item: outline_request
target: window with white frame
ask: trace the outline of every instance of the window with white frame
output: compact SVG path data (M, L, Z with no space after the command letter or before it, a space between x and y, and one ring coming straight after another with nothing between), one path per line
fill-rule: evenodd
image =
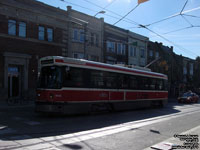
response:
M126 45L125 45L121 43L117 43L117 54L121 55L125 55L125 53Z
M73 29L73 39L74 41L78 41L79 37L78 29Z
M136 57L136 47L131 45L129 49L129 56L132 57Z
M107 48L107 52L115 52L115 42L107 41L106 45L107 44L107 46L106 46Z
M73 41L78 42L84 43L85 41L85 34L83 29L73 29Z
M40 40L44 40L45 30L46 29L42 26L39 26L38 29L39 33L38 31L38 39Z
M47 28L47 40L50 42L54 41L53 40L53 29L51 28Z
M140 56L141 58L145 58L145 51L142 47L140 50Z
M16 35L16 21L14 20L8 20L8 34L11 35Z
M22 37L26 37L26 23L24 22L19 22L19 36Z
M84 30L80 29L82 30L79 30L80 34L80 42L82 42L82 44L85 40L85 37Z
M95 45L97 48L99 44L99 38L98 34L92 33L91 34L91 41L90 42L93 47Z

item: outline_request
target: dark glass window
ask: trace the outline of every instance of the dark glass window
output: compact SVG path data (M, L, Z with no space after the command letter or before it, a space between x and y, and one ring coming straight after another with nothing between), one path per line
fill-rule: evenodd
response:
M41 71L40 80L39 87L42 88L49 88L54 89L61 88L62 86L62 75L61 68L59 67L53 66L49 66L51 67L43 67Z
M40 40L44 40L45 31L44 27L40 26L38 28L38 39Z
M26 23L24 22L19 22L19 36L22 37L26 37Z
M84 85L83 74L83 69L79 68L72 68L66 67L64 70L63 83L64 81L63 85L64 83L64 87L82 87Z
M117 88L117 81L116 83L117 79L117 74L115 73L109 72L105 72L105 77L106 87L109 88L113 88L113 89Z
M11 35L16 35L16 21L14 20L8 20L8 34Z
M51 28L47 28L47 40L50 42L54 41L53 40L53 29Z
M129 80L130 84L130 89L138 89L138 81L136 77L134 76L130 76L130 82Z
M91 77L90 75L91 79L90 82L91 80L90 85L93 87L98 87L96 88L104 87L105 86L104 81L104 75L105 77L104 72L100 71L91 70Z

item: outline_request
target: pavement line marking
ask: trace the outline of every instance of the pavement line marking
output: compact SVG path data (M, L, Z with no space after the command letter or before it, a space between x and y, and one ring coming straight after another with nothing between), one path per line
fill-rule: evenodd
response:
M114 125L114 126L97 129L86 131L84 131L76 133L68 134L66 135L56 137L58 138L52 137L41 138L43 139L43 140L51 143L57 146L59 146L63 144L70 144L87 140L101 137L118 133L126 131L133 129L135 129L148 125L155 123L157 123L163 121L169 120L173 118L177 118L177 116L171 116L169 117L163 118L157 117L160 119L156 120L153 120L145 119L149 121L145 122L142 122L135 124L137 122L132 122L118 125ZM192 112L188 114L191 114L196 112ZM185 115L184 113L182 116ZM66 139L61 139L64 138Z

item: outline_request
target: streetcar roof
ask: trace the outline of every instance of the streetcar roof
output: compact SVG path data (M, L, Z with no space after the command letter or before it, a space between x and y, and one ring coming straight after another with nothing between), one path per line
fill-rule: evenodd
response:
M151 76L155 78L162 78L167 79L167 76L161 73L153 72L149 70L143 70L135 68L131 68L123 66L109 64L98 62L91 61L83 59L79 59L67 57L57 56L47 56L40 59L41 63L43 61L53 60L55 61L49 61L49 63L45 63L41 65L47 65L47 66L51 64L62 65L66 65L78 67L84 68L88 68L102 70L116 72L118 71L131 74L135 74L143 76Z

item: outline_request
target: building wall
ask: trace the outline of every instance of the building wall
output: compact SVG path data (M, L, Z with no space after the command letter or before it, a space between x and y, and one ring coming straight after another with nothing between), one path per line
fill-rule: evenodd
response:
M147 50L148 38L141 35L139 35L130 31L128 33L128 44L129 48L128 51L129 49L128 56L128 64L131 65L142 66L144 67L147 63ZM131 52L132 48L135 48L136 52L135 51L136 55L131 56ZM141 49L144 49L144 57L141 57Z
M104 62L107 63L115 64L119 63L128 64L128 35L127 33L128 31L117 27L109 24L105 23L104 28ZM125 53L123 54L118 54L117 51L117 43L119 43L123 45L125 45ZM114 42L115 48L113 52L107 50L108 41L109 42Z
M76 53L84 55L84 58L87 59L92 60L91 56L97 57L98 59L94 61L102 61L102 50L103 30L103 24L104 20L103 19L99 19L93 16L90 16L86 14L76 11L71 8L71 6L68 6L67 9L69 21L70 19L71 21L69 25L69 39L68 44L69 48L68 55L70 57L74 57L74 55L72 54ZM75 40L73 36L74 32L74 30L77 30L79 35L78 36L78 40ZM84 40L81 41L80 38L81 30L82 32L82 36L84 36ZM93 45L92 41L92 36L94 40L95 41ZM98 40L97 45L96 43L96 36Z
M24 0L2 0L0 3L0 61L0 91L0 95L3 99L7 99L9 96L9 90L10 72L13 76L11 69L17 68L18 74L17 74L19 85L17 85L19 91L19 96L23 96L24 93L28 93L29 98L31 97L35 97L35 92L37 80L38 62L41 57L49 55L57 55L61 56L65 52L67 51L67 25L68 23L67 18L66 11L61 10L44 4L33 0L26 1ZM8 35L8 20L12 19L16 21L16 35ZM19 31L19 22L24 21L26 24L26 37L19 37L18 33ZM39 25L45 27L45 40L38 40ZM53 41L49 42L47 39L47 28L51 28L53 31ZM12 76L12 81L15 79ZM15 83L11 84L14 85Z

